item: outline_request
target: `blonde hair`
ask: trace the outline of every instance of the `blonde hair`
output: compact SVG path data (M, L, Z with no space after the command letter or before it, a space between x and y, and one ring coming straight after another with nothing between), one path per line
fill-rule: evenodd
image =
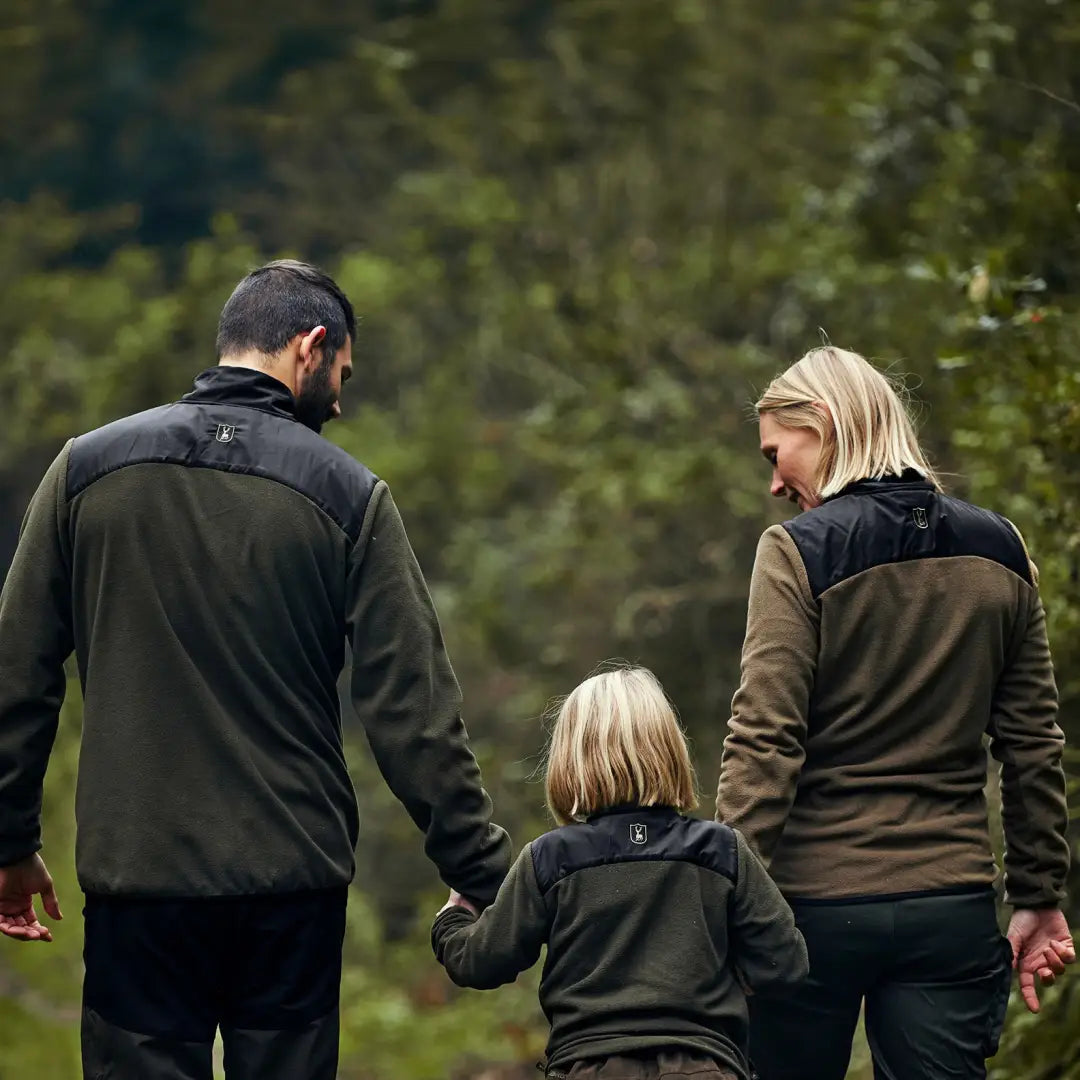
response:
M650 671L642 667L627 667L592 675L582 683L559 706L551 737L546 768L546 802L557 823L567 824L602 809L626 803L644 806L670 806L682 812L696 808L695 779L684 734L660 683Z
M905 403L903 384L885 375L857 353L829 345L813 349L771 382L755 406L759 415L768 411L781 426L813 429L821 437L822 449L814 484L821 499L834 495L855 481L902 474L907 468L917 471L939 491L943 488L920 446Z

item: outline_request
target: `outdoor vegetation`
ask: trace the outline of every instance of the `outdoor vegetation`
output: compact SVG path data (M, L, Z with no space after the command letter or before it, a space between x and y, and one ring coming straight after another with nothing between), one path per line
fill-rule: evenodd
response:
M216 318L234 283L254 265L285 254L318 262L338 278L361 315L344 417L326 432L390 483L436 600L489 791L517 846L547 826L538 778L545 705L610 656L650 665L667 687L692 738L704 813L709 815L744 625L747 585L757 536L792 508L773 502L748 405L770 377L824 338L872 357L911 388L925 442L954 492L1007 514L1022 529L1041 572L1077 794L1080 687L1080 5L1066 0L381 0L364 3L214 0L7 0L0 8L0 567L7 567L28 496L65 439L122 414L177 398L214 358ZM545 1032L532 973L497 993L456 991L432 957L426 933L445 894L408 819L386 790L345 710L362 823L343 984L342 1080L525 1080L542 1054ZM77 1078L81 935L72 810L81 718L74 672L45 792L44 851L68 916L50 946L0 942L0 1080ZM1073 973L1050 991L1037 1018L1012 1008L993 1080L1080 1078L1080 978ZM870 1077L862 1045L850 1075ZM1070 921L1080 926L1076 873Z

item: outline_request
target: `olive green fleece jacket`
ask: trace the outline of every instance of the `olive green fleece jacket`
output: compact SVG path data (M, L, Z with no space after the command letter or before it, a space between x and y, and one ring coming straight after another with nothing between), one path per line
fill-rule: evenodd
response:
M447 884L484 905L494 896L510 862L509 837L490 822L491 807L462 720L460 694L425 583L388 487L348 455L294 420L292 394L269 375L245 369L217 368L203 374L183 401L116 422L69 443L53 463L30 504L0 601L0 866L39 849L42 783L65 690L64 660L74 650L85 700L77 797L77 869L81 886L93 893L178 897L283 893L340 886L353 877L359 813L344 757L337 682L351 646L351 698L384 778L425 835L425 849Z
M862 483L791 522L768 529L761 538L752 575L740 685L734 697L717 795L717 817L743 831L789 899L825 900L957 891L985 887L997 877L987 821L985 741L1001 768L1006 900L1020 907L1060 904L1069 863L1062 732L1056 722L1057 696L1037 575L1018 534L1007 520L909 480Z
M728 827L685 817L668 808L619 807L549 833L525 845L493 904L477 918L459 906L439 914L431 931L434 951L452 979L461 986L486 989L511 982L546 950L539 1000L551 1026L547 1067L564 1070L573 1062L612 1055L677 1050L714 1059L742 1078L747 1077L747 1004L741 981L755 991L781 991L807 975L807 950L787 904L742 837Z

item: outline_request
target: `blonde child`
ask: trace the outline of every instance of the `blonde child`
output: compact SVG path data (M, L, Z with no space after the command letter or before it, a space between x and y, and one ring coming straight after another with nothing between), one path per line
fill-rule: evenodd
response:
M574 690L559 709L550 743L546 776L547 805L560 827L525 845L492 906L478 916L454 894L436 918L431 934L434 952L457 985L487 990L512 981L547 949L539 1000L551 1026L545 1076L573 1080L655 1080L693 1077L697 1080L745 1080L748 1076L746 987L756 992L795 983L807 974L806 947L785 901L741 836L727 826L683 816L695 807L694 776L684 736L660 684L649 670L634 666L593 675Z

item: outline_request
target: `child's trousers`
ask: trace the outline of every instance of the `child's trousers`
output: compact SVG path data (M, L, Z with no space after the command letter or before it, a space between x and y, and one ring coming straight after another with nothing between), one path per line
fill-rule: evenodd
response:
M566 1072L554 1070L547 1074L550 1080L633 1080L742 1080L739 1076L712 1059L694 1056L681 1052L662 1052L654 1056L614 1056L577 1062Z

